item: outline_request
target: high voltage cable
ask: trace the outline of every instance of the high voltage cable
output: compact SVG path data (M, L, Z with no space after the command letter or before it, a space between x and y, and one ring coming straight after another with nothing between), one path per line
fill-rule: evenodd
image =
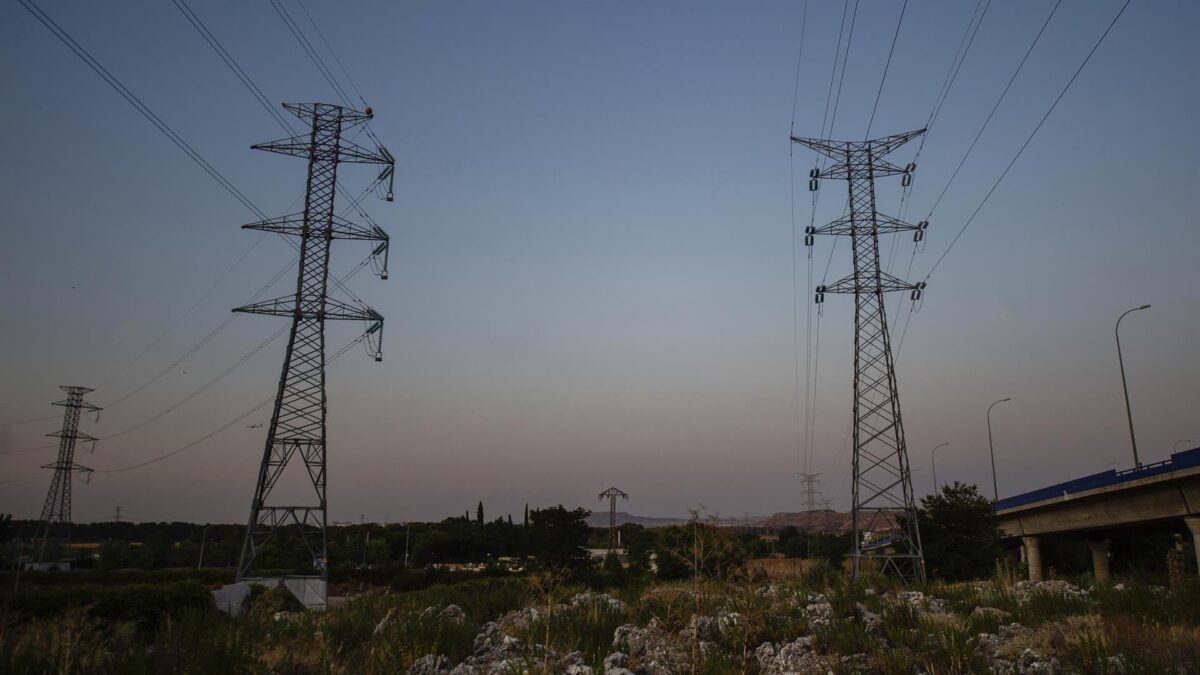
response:
M365 104L365 100L360 90L323 33L320 29L318 25L301 0L296 0L297 4L301 9L330 54L350 85L358 96L361 102Z
M240 65L221 44L202 21L187 4L185 0L173 0L174 4L197 31L247 89L256 100L288 135L294 134L295 130L290 123L268 99Z
M159 456L129 466L112 469L97 469L93 473L115 473L128 471L147 466L164 460L181 453L206 441L250 416L270 403L274 401L276 395L272 394L269 398L264 399L243 413L216 429L174 450ZM331 364L350 349L366 339L367 335L363 334L343 346L328 359L327 363ZM6 484L44 479L45 475L38 475L0 481L0 484Z
M1037 134L1106 38L1124 13L1132 0L1125 0L1118 11L1036 125L977 206L922 280L928 281L976 217ZM897 347L897 353L902 346L911 319L911 310Z
M929 220L951 186L997 111L1043 34L1061 4L1062 0L1057 0L1017 67L963 156L932 206L925 220Z
M264 220L268 217L264 213L201 155L148 107L84 48L31 0L19 0L23 6L77 56L171 141L184 152L212 178L258 217ZM151 381L116 401L117 404L144 389L193 353L232 321L231 316L201 341L200 345L192 349L168 368L157 375ZM362 300L345 285L343 279L331 277L332 281L356 302L363 306ZM200 304L249 252L248 249L231 268L193 306ZM375 183L351 203L353 207L358 208L358 204ZM0 455L32 451L44 448L38 447L5 452ZM363 267L370 257L343 278L347 279ZM300 247L285 235L284 240L296 250ZM275 276L260 293L276 281L279 275Z
M918 164L924 147L930 136L930 131L946 102L979 32L991 4L991 0L978 0L964 31L925 124L926 132L921 135L913 160L913 164ZM902 189L897 217L903 219L911 202L912 187ZM885 271L891 274L899 238L893 235ZM907 271L903 278L908 279L919 247L915 242ZM899 311L903 304L902 296L895 301L895 311ZM913 300L910 304L910 319L915 304Z
M29 12L139 112L226 190L261 220L269 219L264 213L201 155L125 86L31 0L18 0ZM333 282L354 301L361 305L366 306L359 297L335 278ZM286 236L281 235L293 249L299 250L299 245Z
M49 416L25 419L10 422L0 423L0 428L27 424L57 419L61 416L57 415L51 415Z
M144 421L126 429L99 439L104 440L116 437L148 425L192 400L246 362L249 358L263 349L270 342L280 337L278 332L220 374L186 396L178 403ZM231 322L237 314L233 314L186 354L158 374L150 381L111 404L108 407L125 400L148 386L176 367L189 356L199 350L200 347ZM0 456L30 452L57 447L54 445L45 445L13 450L0 451ZM372 257L368 256L345 274L341 280L347 281L369 264ZM261 295L281 275L277 274L259 293L252 297L251 301ZM346 346L339 350L339 355L350 347ZM357 344L360 340L352 344Z
M252 358L285 333L290 326L284 325L269 337L258 344L249 352L195 390L180 400L147 419L122 430L100 438L100 440L106 440L118 437L149 425L191 401L206 391Z
M843 12L839 30L839 36L833 59L831 73L821 131L822 138L832 134L834 128L846 71L859 4L856 0L841 66L841 79L837 78L838 68L838 57L841 52L842 36L847 32L845 23L849 0L843 2ZM812 446L815 442L816 414L816 391L819 359L820 312L818 312L815 347L812 351L811 368L808 358L811 329L811 307L806 307L806 359L805 444L807 461L811 464ZM813 192L812 205L810 216L810 225L815 224L815 218L820 192ZM824 157L814 160L814 167L824 167ZM829 263L831 263L836 244L836 239L830 250ZM835 98L833 87L835 78L839 80ZM811 287L811 250L809 256L810 278L808 283ZM827 264L824 275L828 276L829 264ZM830 103L833 103L832 118L830 114ZM806 472L812 467L806 467Z
M252 243L216 281L173 322L166 329L161 332L138 354L131 360L119 367L100 383L96 388L101 390L113 380L143 358L150 352L170 333L176 328L224 282L266 235L265 233L259 233ZM106 407L110 407L115 403L125 400L126 396L113 403L109 403Z
M959 231L925 276L923 280L928 280L981 210L1039 131L1096 52L1126 10L1132 0L1125 0L1117 13L1062 89L1008 164L996 180Z
M197 352L238 317L236 313L230 313L221 323L181 356L154 375L146 382L106 405L110 409L134 396L150 386L172 371L184 361ZM287 265L278 272L251 298L250 302L254 302L275 284L291 267L298 258L293 258Z
M61 27L31 0L18 0L25 8L98 75L180 149L212 178L261 220L267 220L266 214L262 211L189 144L158 116ZM365 307L364 302L335 276L334 283L354 301ZM300 246L286 236L281 235L287 243L298 251Z
M914 157L913 163L918 163L924 147L930 135L929 130L944 101L948 97L963 63L964 63L990 5L991 0L979 0L965 28L949 68L937 95L926 123L926 133L921 136ZM906 191L902 189L900 206L897 215L902 219L905 213L906 199L910 199L912 187ZM894 255L896 238L893 236L893 246L886 269L890 272ZM980 17L976 23L976 16Z
M275 10L317 68L320 74L341 98L346 107L353 108L349 95L337 80L332 70L320 55L318 50L305 35L303 31L283 4L282 0L269 0ZM296 0L317 34L358 96L363 105L367 105L362 94L312 16L300 0ZM382 145L368 124L362 127L365 133L378 145Z
M63 29L31 0L18 0L23 7L49 30L112 88L201 168L226 191L250 210L265 219L265 215L260 212L249 199L211 165L189 144L126 87Z
M904 0L893 37L875 101L864 138L869 140L871 130L885 84L900 30L908 3L908 0Z
M804 454L804 469L807 473L809 460L806 447L801 447L806 437L806 429L802 437L801 414L798 315L798 290L796 248L797 244L796 229L794 165L794 155L793 144L789 143L789 172L792 278L793 339L794 384L796 452ZM794 83L794 87L790 134L794 134L800 74L802 61L808 5L808 0L805 0L802 15L799 46ZM808 354L806 350L805 372L807 385ZM808 394L806 390L804 401L805 411L807 411ZM811 284L811 255L809 255L809 275ZM811 311L806 302L806 312Z
M269 0L271 5L313 63L326 81L347 107L352 108L353 106L348 95L332 75L332 73L303 33L280 0Z
M181 453L204 442L250 416L275 400L275 395L273 394L268 398L264 399L248 410L215 430L170 452L129 466L112 469L97 469L93 473L115 473L128 471L144 467L164 460ZM365 340L368 336L365 333L345 345L332 355L326 362L330 365L351 348Z
M363 106L367 106L365 98L355 82L319 26L311 14L310 14L302 0L296 0L296 2L303 12L316 33L355 92ZM381 142L367 123L362 127L366 134L375 142L377 146L382 146Z

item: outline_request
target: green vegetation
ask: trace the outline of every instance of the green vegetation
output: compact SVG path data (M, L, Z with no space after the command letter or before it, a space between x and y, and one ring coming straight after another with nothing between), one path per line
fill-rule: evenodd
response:
M980 494L976 486L956 482L952 485L943 486L942 493L923 497L917 516L923 546L928 564L927 571L936 578L958 581L986 576L993 570L1001 553L1001 536L990 500Z
M994 521L973 486L954 485L924 500L919 516L930 559L931 582L911 589L883 577L851 582L843 572L847 537L783 529L776 543L752 531L718 527L715 519L698 510L686 525L652 529L627 524L620 529L628 558L589 559L584 549L605 547L608 531L587 528L584 509L532 509L516 524L506 517L486 522L482 505L441 523L342 526L331 531L331 543L343 562L332 567L333 594L348 599L325 612L305 612L287 591L255 589L242 615L230 618L215 609L208 589L231 580L230 570L171 565L194 533L213 546L235 542L239 529L172 524L137 526L145 540L113 541L92 549L94 569L0 575L0 673L397 673L441 655L443 664L475 663L481 673L498 664L531 672L562 672L569 661L601 673L613 652L634 673L777 673L781 672L968 673L1055 666L1057 672L1144 673L1200 671L1200 581L1170 537L1144 533L1149 559L1126 566L1120 583L1090 587L1086 576L1031 586L1000 552ZM777 553L810 558L801 565L781 559L791 576L769 580L747 562ZM1079 575L1088 552L1066 544L1051 552L1060 569ZM152 569L113 569L112 553L151 564ZM107 525L90 526L97 537L107 533ZM160 553L142 554L148 540ZM406 536L411 567L403 565ZM484 563L465 570L453 563Z
M173 602L152 601L144 585L122 589L135 597L113 612L113 596L97 595L94 602L70 601L54 606L68 589L83 597L85 587L32 587L43 600L31 605L5 598L0 643L0 673L401 673L426 654L439 654L456 664L476 653L474 643L489 621L500 621L500 630L516 639L512 653L537 673L551 656L578 651L582 662L602 672L603 660L614 651L614 635L635 668L650 657L672 660L681 673L773 673L770 657L801 636L812 636L804 656L839 672L910 673L914 672L985 673L997 668L998 661L1057 660L1059 672L1194 672L1200 665L1200 581L1188 578L1174 588L1139 585L1097 587L1090 592L1057 582L1038 587L1013 583L1003 570L993 580L964 583L935 582L915 594L889 583L857 584L842 580L815 587L800 581L764 586L733 570L722 579L626 586L607 596L587 593L564 573L546 572L522 579L479 579L407 592L370 592L323 613L298 611L285 592L256 592L243 616L229 618L199 600L194 581L163 584L160 596Z

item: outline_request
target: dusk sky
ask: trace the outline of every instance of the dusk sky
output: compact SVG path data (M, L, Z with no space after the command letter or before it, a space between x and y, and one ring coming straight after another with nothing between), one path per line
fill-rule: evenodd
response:
M820 322L811 462L801 437L810 291L802 229L842 215L845 182L824 181L814 215L806 176L817 155L788 141L789 132L820 137L843 14L843 2L734 2L307 2L307 7L376 115L370 127L396 157L395 203L368 197L363 206L392 236L390 280L359 272L348 286L386 318L382 364L353 349L328 368L330 520L430 520L463 513L482 499L489 517L552 504L598 508L596 494L613 484L632 495L624 509L642 515L683 515L698 502L725 516L801 510L799 470L821 472L821 491L840 509L849 509L852 296L828 295ZM52 419L0 428L0 511L34 519L40 512L56 450L44 435L60 428L59 384L95 387L88 399L107 410L81 429L104 440L75 459L98 472L74 489L75 520L109 519L117 505L130 520L245 521L266 433L270 406L181 453L138 469L106 473L165 455L212 432L274 393L286 342L278 338L197 397L144 425L231 366L285 324L285 319L241 315L163 377L121 401L205 338L292 259L283 240L238 228L258 218L224 191L14 1L0 8L2 179L0 423ZM937 477L991 486L985 411L998 398L992 418L1001 497L1133 462L1112 326L1122 311L1150 302L1120 327L1130 398L1143 463L1200 445L1200 294L1197 290L1200 69L1200 2L1142 0L1132 3L983 209L934 273L897 358L900 397L917 495L931 491L930 449L939 443ZM42 2L38 4L268 216L294 212L304 190L304 161L249 149L284 135L171 2ZM925 277L1123 5L1121 0L1064 0L976 148L936 209L909 278ZM923 149L904 218L924 219L1052 8L1051 1L992 3ZM956 0L909 1L870 133L882 136L925 126L976 3ZM333 92L268 2L190 1L191 7L273 102L335 102ZM832 139L865 137L902 3L849 0L846 31L855 17ZM368 255L367 243L336 242L335 273L343 274ZM343 166L342 196L357 196L375 176L372 167ZM900 178L879 180L879 211L899 216ZM329 324L329 353L356 337L361 325ZM910 311L899 294L888 304L895 345ZM823 276L833 239L817 238L813 284ZM833 254L829 282L850 272L847 241ZM892 273L904 276L914 244L901 234ZM290 270L265 297L289 294L295 279ZM915 141L892 156L899 165L913 160Z

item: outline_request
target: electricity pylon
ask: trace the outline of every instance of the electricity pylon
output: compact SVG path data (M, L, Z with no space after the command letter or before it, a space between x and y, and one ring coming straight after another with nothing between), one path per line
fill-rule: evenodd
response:
M285 104L283 107L310 125L307 134L251 147L256 149L308 159L306 196L303 212L242 226L251 229L299 237L300 251L295 295L239 307L232 311L290 317L293 322L250 512L249 523L237 570L237 580L250 579L261 550L277 537L279 528L293 528L307 549L315 574L297 575L303 578L328 580L327 515L325 351L324 325L326 320L359 320L370 324L366 334L381 338L383 316L368 307L348 304L328 296L330 247L334 238L382 242L376 252L385 247L389 238L378 226L363 227L334 215L338 164L357 163L385 165L381 178L390 177L395 163L384 147L372 152L343 138L344 131L372 119L371 111L361 112L329 104ZM304 465L313 491L309 498L280 504L268 498L285 468L298 455ZM318 590L323 602L326 593L324 582ZM381 361L381 352L376 348L375 359Z
M923 553L918 526L883 294L890 291L909 291L915 302L926 284L906 282L880 270L879 235L913 230L915 240L920 242L928 223L910 224L876 212L875 178L903 175L902 185L909 185L914 164L901 168L882 158L926 130L922 129L872 140L839 141L794 137L790 140L834 159L827 168L810 172L810 189L815 190L821 178L846 179L848 186L848 213L826 225L806 228L805 244L811 246L815 235L849 235L852 249L853 273L841 280L816 287L816 302L823 302L825 293L849 293L855 297L852 518L854 534L851 570L857 579L864 560L878 560L882 572L921 582L925 577ZM863 537L898 517L899 532L891 541L866 542Z
M77 441L94 442L98 439L77 430L83 410L98 411L102 409L82 399L84 395L93 391L89 388L74 386L60 386L67 394L67 398L52 404L65 407L62 430L46 435L60 438L58 457L55 462L41 466L45 469L54 469L54 473L41 514L41 525L43 529L38 556L40 562L52 529L57 525L64 525L69 529L72 519L72 480L75 474L89 474L94 470L73 461Z
M821 482L817 478L822 474L818 473L800 473L801 481L804 485L803 491L805 511L811 513L817 510L817 505L818 501L817 496L821 493L815 486Z
M630 498L628 494L614 487L611 487L598 495L598 500L603 500L607 498L609 501L609 530L608 553L615 553L617 549L617 543L616 505L618 497L627 501Z

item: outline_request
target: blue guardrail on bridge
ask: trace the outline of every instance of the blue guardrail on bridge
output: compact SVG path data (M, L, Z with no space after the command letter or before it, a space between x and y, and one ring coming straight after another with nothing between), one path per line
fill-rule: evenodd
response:
M1093 489L1127 482L1191 467L1200 466L1200 448L1172 454L1170 459L1152 464L1147 464L1139 468L1120 471L1110 470L1060 483L1018 495L1001 499L993 503L994 510L999 511L1027 504L1081 492Z

